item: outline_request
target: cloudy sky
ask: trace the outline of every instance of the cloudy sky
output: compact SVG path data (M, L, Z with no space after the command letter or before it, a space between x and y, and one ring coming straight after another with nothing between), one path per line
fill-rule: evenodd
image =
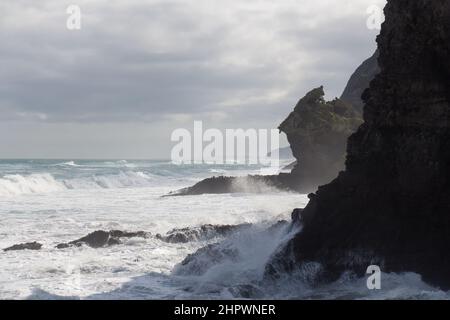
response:
M339 96L353 70L374 52L377 31L366 28L367 8L372 5L384 6L385 0L95 0L3 0L0 4L0 158L169 158L172 145L170 135L175 128L193 128L193 120L204 120L204 127L225 128L275 128L289 113L299 98L312 88L324 85L329 99ZM68 30L66 9L71 3L81 7L81 30Z

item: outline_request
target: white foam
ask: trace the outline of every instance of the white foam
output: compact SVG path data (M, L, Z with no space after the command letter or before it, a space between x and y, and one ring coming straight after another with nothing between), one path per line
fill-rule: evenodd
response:
M6 175L0 179L0 196L10 196L26 194L43 193L53 192L58 191L64 190L65 188L64 184L55 180L53 176L49 174L33 174L25 176L16 174L14 175Z
M60 166L65 167L63 166L74 167L79 167L81 166L77 164L73 161L69 161L67 162L61 163L54 165L56 166Z
M94 175L89 177L57 180L55 177L48 173L24 175L15 174L13 175L6 175L0 178L0 197L5 196L11 196L31 194L42 194L67 190L80 189L108 189L138 187L146 187L151 185L154 181L154 177L142 172L127 171L109 175Z
M148 174L141 172L125 171L127 172L121 172L117 174L109 175L92 176L87 178L82 178L68 179L63 181L64 185L69 189L96 189L100 188L105 189L128 188L133 187L143 187L150 186L154 182L154 178Z

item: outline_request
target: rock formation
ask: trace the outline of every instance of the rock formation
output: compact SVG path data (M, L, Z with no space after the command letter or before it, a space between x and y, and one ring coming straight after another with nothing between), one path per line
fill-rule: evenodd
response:
M341 98L328 102L324 101L324 94L323 87L317 88L308 93L299 101L294 110L280 126L280 130L286 133L294 156L298 160L282 170L291 170L292 174L284 173L272 176L224 177L214 177L206 179L189 188L172 193L171 195L192 195L247 192L248 193L260 193L266 191L268 186L283 190L307 193L315 191L318 186L326 183L337 176L338 172L344 169L346 142L349 135L353 133L362 122L362 94L379 70L377 62L378 51L373 56L364 62L351 77Z
M364 124L348 140L346 170L340 173L339 177L310 196L311 201L302 212L297 211L294 221L303 225L302 230L272 260L267 267L267 275L274 275L280 270L291 271L310 261L320 262L323 268L322 279L331 280L337 279L344 270L351 270L362 276L369 264L378 264L384 272L398 272L409 271L421 274L424 280L445 289L450 289L450 156L450 0L389 0L385 10L386 19L378 39L380 72L365 93Z
M364 91L369 87L370 83L374 78L380 71L378 63L378 58L379 54L378 49L372 56L361 64L353 74L350 78L340 98L343 101L352 105L355 111L362 115L364 103L361 97Z
M27 250L39 250L42 248L42 244L35 242L31 242L29 243L17 244L7 248L3 249L3 251L10 251Z
M279 129L286 134L297 163L291 173L295 178L302 190L314 191L318 186L327 182L336 177L339 171L344 169L346 140L362 123L359 114L355 112L352 106L338 99L328 102L324 101L324 91L321 87L313 90L298 102L294 110L280 126Z
M280 130L286 134L294 155L297 161L290 173L281 173L277 175L265 176L256 175L243 177L214 177L203 180L191 187L183 189L171 194L175 196L209 194L234 193L263 193L268 191L272 188L303 193L308 193L316 190L317 186L325 183L336 177L339 171L344 168L346 139L363 122L352 106L338 99L329 102L325 102L323 87L313 90L300 100L294 110L280 126Z
M215 225L208 224L198 227L191 227L179 229L170 230L165 236L158 234L155 237L159 240L170 243L186 243L196 241L205 241L213 239L219 237L223 237L228 236L232 234L249 228L253 225L249 224L231 225Z
M191 187L185 188L168 195L170 196L181 196L190 195L213 194L238 193L263 193L275 190L295 191L299 192L306 191L301 189L301 186L295 176L294 176L289 173L282 173L278 175L263 176L259 175L252 175L241 177L227 177L221 176L208 178L201 181Z
M93 248L97 248L106 247L119 244L121 243L121 238L135 238L133 237L148 238L151 234L143 231L133 232L126 232L118 230L106 231L99 230L91 233L86 236L76 240L66 243L58 244L55 248L62 249L74 246L80 247L78 246L86 245Z

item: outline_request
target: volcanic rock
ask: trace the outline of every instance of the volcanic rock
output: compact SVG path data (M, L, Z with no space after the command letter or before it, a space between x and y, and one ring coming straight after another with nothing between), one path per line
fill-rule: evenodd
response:
M325 278L330 281L337 278L347 269L363 276L369 264L378 264L383 272L414 272L420 274L425 281L445 289L450 289L450 166L450 0L389 0L385 10L386 19L378 39L380 72L365 93L364 124L348 140L346 170L329 184L319 189L301 215L302 229L272 260L267 266L268 274L273 275L278 272L293 271L304 263L311 261L319 262L323 266Z
M91 233L86 236L76 240L66 243L58 244L55 248L62 249L67 248L73 246L79 246L86 245L93 248L97 248L106 247L114 245L121 244L120 238L131 238L135 237L146 238L150 236L150 234L146 232L142 231L134 232L127 232L118 230L106 231L99 230Z

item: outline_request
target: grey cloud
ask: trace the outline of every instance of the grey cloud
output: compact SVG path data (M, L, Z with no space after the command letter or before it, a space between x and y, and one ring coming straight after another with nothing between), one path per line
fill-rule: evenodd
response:
M22 0L0 5L7 18L0 23L0 120L4 123L63 123L116 123L132 129L132 122L153 124L185 114L197 119L236 126L275 126L291 109L300 96L313 87L324 84L331 98L338 95L342 90L348 77L361 61L371 55L375 47L375 32L365 29L365 8L374 3L384 4L383 0L311 1L294 2L290 0L249 2L245 0L219 1L168 1L164 0L126 1L78 1L83 12L82 31L69 31L65 29L66 7L73 2L52 0L32 1ZM21 136L26 136L26 126L15 125ZM340 6L346 7L345 12L338 12ZM181 124L174 121L170 128Z

